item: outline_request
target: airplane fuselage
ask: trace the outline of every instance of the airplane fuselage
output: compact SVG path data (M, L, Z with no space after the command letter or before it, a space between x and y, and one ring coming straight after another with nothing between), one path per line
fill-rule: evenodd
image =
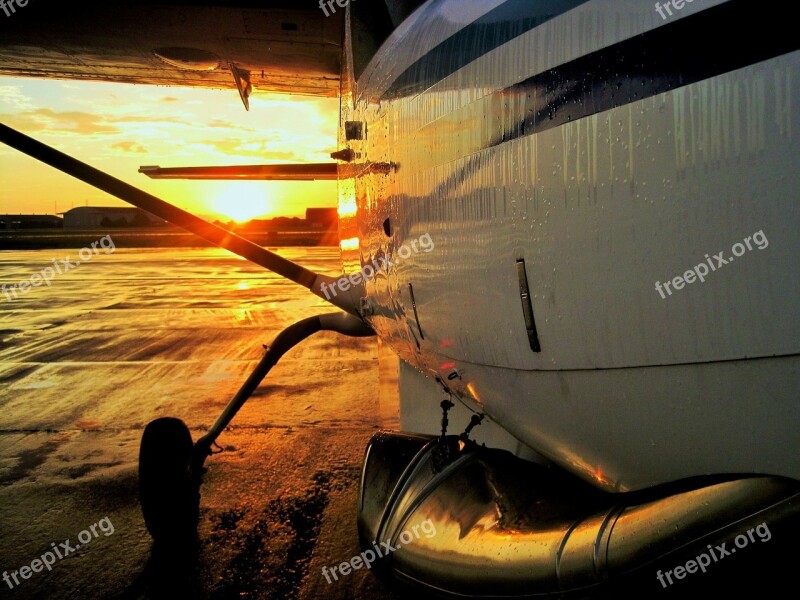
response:
M482 412L538 453L607 490L631 490L705 474L756 473L800 477L800 440L795 432L800 413L800 269L800 216L795 199L800 185L800 118L793 108L800 100L800 54L790 28L740 2L698 1L664 19L649 2L457 1L429 2L394 32L356 82L344 83L341 145L353 150L353 161L341 167L340 200L345 271L354 274L367 265L387 265L369 279L364 307L370 323L401 359L429 376L472 409ZM425 235L434 247L429 251L407 250ZM742 45L741 39L767 31L771 34L755 45Z

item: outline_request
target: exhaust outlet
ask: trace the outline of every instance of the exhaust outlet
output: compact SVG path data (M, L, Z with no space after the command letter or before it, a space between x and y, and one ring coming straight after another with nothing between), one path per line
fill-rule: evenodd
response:
M800 485L795 481L766 477L693 482L641 492L611 495L563 472L519 459L508 452L481 447L453 436L442 438L380 431L368 445L363 467L359 503L359 532L363 549L378 546L393 548L377 565L383 574L443 596L486 598L522 598L546 595L583 597L597 590L636 586L641 598L653 595L718 568L738 551L756 561L768 534L792 528L797 533L800 514Z

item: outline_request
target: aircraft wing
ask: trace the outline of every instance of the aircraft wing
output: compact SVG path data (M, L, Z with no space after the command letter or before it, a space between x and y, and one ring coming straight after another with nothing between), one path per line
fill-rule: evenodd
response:
M246 106L250 92L271 91L335 97L339 91L340 68L345 10L338 7L326 17L317 0L273 0L233 2L229 4L202 2L95 2L91 1L48 3L30 0L23 6L7 0L0 10L0 38L0 75L118 82L177 86L238 89Z

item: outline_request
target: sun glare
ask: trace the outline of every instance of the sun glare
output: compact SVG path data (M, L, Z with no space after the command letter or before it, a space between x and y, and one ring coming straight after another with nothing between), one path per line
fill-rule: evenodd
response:
M262 187L250 182L233 182L225 186L224 190L216 196L213 202L213 207L216 212L237 222L245 222L254 218L266 216L270 211L270 204L266 190Z

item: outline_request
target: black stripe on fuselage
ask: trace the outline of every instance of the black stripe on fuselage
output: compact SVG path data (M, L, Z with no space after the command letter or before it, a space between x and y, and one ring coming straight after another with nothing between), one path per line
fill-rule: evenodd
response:
M407 68L394 82L382 96L384 100L400 97L417 95L468 64L513 39L566 12L589 0L507 0L435 47Z
M800 48L800 36L794 21L771 10L755 7L750 1L734 0L668 24L544 72L496 93L498 110L507 112L503 119L505 130L487 146L492 147L523 136L538 133L595 114L606 111L789 53Z

